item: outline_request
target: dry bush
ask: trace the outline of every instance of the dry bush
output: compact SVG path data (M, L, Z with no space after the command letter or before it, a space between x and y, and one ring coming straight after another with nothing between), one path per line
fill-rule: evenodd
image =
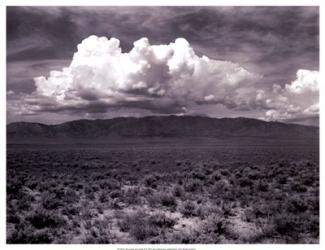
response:
M184 186L184 190L187 192L197 192L202 190L202 182L196 179L189 179L185 181Z
M156 192L146 198L148 199L147 200L152 207L161 206L170 207L168 208L174 209L177 207L177 203L175 198L172 194L164 192Z
M40 210L37 210L31 214L26 218L34 227L38 229L45 228L53 228L61 226L63 226L65 222L64 220L60 218L60 216L53 212L48 211L43 209L38 209Z
M148 219L149 224L157 226L161 228L170 228L174 226L176 222L176 220L172 218L166 216L164 213L160 212L161 213L158 213L151 215Z
M178 184L174 186L173 191L173 195L176 197L183 198L185 194L185 190L184 189L181 185Z
M47 191L46 191L42 193L42 206L46 209L52 210L57 209L63 205L62 201L54 194Z
M111 221L110 221L106 218L103 220L95 220L94 225L92 224L91 228L87 231L85 239L84 238L83 243L90 244L111 244L116 242L116 236L111 232L112 228Z
M150 175L145 176L144 180L143 181L145 185L146 186L151 188L156 189L158 184L157 181L158 183L158 177L155 175L150 174Z
M52 243L54 239L53 233L48 229L47 228L39 230L35 230L32 226L25 223L19 223L21 224L17 224L17 226L14 231L7 240L7 243L12 244L45 244Z
M197 208L196 204L192 201L186 200L182 205L180 209L180 212L186 217L196 216L197 214Z

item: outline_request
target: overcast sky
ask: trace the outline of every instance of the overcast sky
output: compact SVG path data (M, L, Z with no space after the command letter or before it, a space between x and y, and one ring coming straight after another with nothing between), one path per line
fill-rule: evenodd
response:
M8 122L19 121L41 122L50 124L79 119L109 118L119 116L165 115L205 115L213 117L234 117L239 116L317 125L319 112L318 96L319 44L318 7L92 7L7 7L7 114Z

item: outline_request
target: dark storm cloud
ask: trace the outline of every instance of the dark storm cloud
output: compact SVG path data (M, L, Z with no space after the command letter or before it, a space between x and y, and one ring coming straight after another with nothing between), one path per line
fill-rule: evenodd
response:
M7 61L26 60L48 59L59 58L66 58L70 57L75 49L75 46L80 40L75 31L76 27L71 18L71 13L63 8L49 7L7 7Z
M40 113L46 112L55 113L60 112L64 112L68 114L77 114L84 113L95 114L94 117L96 117L96 114L105 113L108 111L117 111L121 109L142 110L146 110L158 114L178 114L183 111L184 111L178 103L174 101L170 101L169 103L164 103L147 100L145 100L130 102L120 101L113 104L110 104L103 101L95 101L81 104L77 105L72 105L58 106L54 103L48 100L39 102L41 101L35 99L29 100L26 103L37 108L31 113L26 115L34 115ZM17 100L16 96L12 98Z
M318 12L316 7L161 7L96 7L92 8L78 7L61 8L57 7L8 7L7 17L8 43L8 60L59 58L71 58L78 42L92 34L99 36L115 36L121 41L121 45L124 50L129 50L132 46L132 42L142 37L148 37L153 44L161 44L168 43L179 37L183 37L189 41L193 47L198 49L198 53L204 53L211 58L241 62L283 63L284 58L289 62L295 58L304 61L308 58L311 63L310 69L318 69ZM242 58L245 54L248 58Z
M76 45L82 40L90 35L113 37L120 39L122 51L129 51L133 46L133 42L142 37L148 37L151 44L168 44L178 37L183 37L187 39L198 55L206 55L210 58L218 60L232 61L241 65L250 71L265 76L259 83L262 89L265 85L270 87L275 83L282 86L296 79L295 74L298 69L318 70L319 64L318 49L319 51L318 36L319 32L318 7L7 7L7 36L8 90L15 94L30 93L36 89L32 78L41 75L46 76L49 71L67 66L76 50ZM138 105L140 109L146 106L154 112L164 113L165 106L159 111L147 103L139 103L133 105ZM96 98L90 93L85 93L85 98L90 100ZM96 110L106 112L105 108L100 107Z

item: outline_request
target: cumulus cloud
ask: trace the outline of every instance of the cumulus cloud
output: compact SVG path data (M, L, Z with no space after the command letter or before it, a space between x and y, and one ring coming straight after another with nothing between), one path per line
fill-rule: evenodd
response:
M158 113L178 113L186 111L187 107L194 104L213 103L219 103L231 107L235 107L248 104L243 96L248 89L253 89L256 81L260 76L250 72L239 65L231 62L212 60L205 56L199 57L187 41L182 37L167 45L151 45L146 37L134 42L134 47L127 53L122 53L119 40L115 38L109 39L105 37L89 36L78 45L78 50L74 55L69 67L65 67L60 71L51 71L48 77L41 76L34 79L36 87L35 95L43 97L47 104L47 109L57 110L72 109L83 109L101 103L103 113L106 108L122 105L131 107L133 106L153 110ZM40 106L40 110L45 108Z
M191 109L195 106L204 106L221 105L228 109L237 111L258 110L266 113L260 118L268 120L284 120L302 116L313 116L318 115L318 71L298 70L296 80L283 86L275 84L270 88L261 83L263 77L253 72L250 72L238 64L228 61L213 60L205 56L198 56L187 40L179 38L169 44L157 45L151 45L147 38L142 38L134 42L133 47L129 52L122 52L119 39L113 38L90 36L82 41L78 46L69 66L59 71L55 70L50 71L48 76L42 76L34 78L36 89L32 94L24 96L24 102L23 109L26 114L36 114L42 112L77 112L86 114L93 113L104 113L111 109L121 108L130 110L134 109L148 111L155 114L182 114L191 113Z
M274 83L272 92L269 92L269 94L266 94L260 99L267 110L264 118L267 120L289 120L299 118L307 118L314 117L319 115L319 72L301 69L296 72L296 78L291 84L287 84L283 87Z

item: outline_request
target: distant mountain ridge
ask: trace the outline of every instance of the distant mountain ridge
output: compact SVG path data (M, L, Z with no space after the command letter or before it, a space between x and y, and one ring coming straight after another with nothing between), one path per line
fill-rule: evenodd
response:
M279 122L268 122L260 120L247 118L213 118L197 116L149 116L140 118L128 117L124 117L102 120L77 120L55 125L47 125L39 123L18 122L12 123L7 125L7 136L8 140L37 139L96 139L122 138L181 137L220 137L224 138L231 137L252 137L271 138L294 139L318 139L319 135L319 128L317 127L283 123Z

